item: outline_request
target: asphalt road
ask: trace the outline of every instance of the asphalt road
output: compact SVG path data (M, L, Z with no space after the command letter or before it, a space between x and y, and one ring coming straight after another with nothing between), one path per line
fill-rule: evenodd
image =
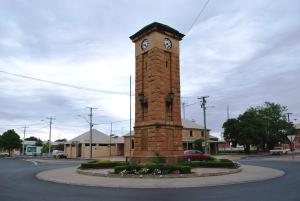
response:
M101 201L180 201L188 200L207 201L215 200L234 201L300 201L300 162L281 162L261 161L260 158L254 158L239 161L243 164L255 165L280 169L287 173L282 177L266 181L242 184L224 186L180 189L126 189L110 188L88 187L59 184L37 180L34 175L41 171L50 169L70 166L75 164L55 164L51 165L41 164L35 165L31 162L26 161L19 159L0 159L0 201L92 201L96 200Z

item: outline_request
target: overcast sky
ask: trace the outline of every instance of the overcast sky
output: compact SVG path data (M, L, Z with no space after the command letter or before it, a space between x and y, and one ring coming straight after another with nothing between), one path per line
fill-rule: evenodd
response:
M0 72L0 133L13 127L21 135L19 128L24 125L29 125L26 137L34 135L44 140L48 139L49 125L41 120L51 116L56 118L53 125L52 139L65 138L69 139L89 129L88 123L77 115L88 117L88 106L98 107L94 112L94 123L104 123L115 121L124 121L113 124L113 133L121 135L129 131L129 83L129 75L135 75L135 64L134 45L128 37L144 26L155 21L166 24L187 35L181 42L181 92L185 102L192 105L186 107L186 119L194 119L201 125L203 121L200 103L193 104L198 96L209 95L207 102L209 107L207 113L207 125L217 136L222 130L222 125L226 118L226 109L229 104L230 117L235 117L251 106L262 105L266 100L288 106L289 112L293 113L290 119L300 121L300 2L296 0L259 0L239 1L229 0L225 1L211 0L190 31L191 26L207 0L138 1L128 0L109 1L91 0L26 0L0 0ZM56 82L96 89L99 91L83 90L36 81L6 74L2 71ZM110 132L110 124L102 124L94 127L106 133Z

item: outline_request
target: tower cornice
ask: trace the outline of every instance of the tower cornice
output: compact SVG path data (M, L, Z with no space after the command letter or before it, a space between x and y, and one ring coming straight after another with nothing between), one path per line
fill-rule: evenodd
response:
M155 22L152 23L144 27L137 32L131 36L129 38L134 42L138 40L146 35L151 33L155 31L165 34L177 39L178 40L182 40L182 39L185 35L181 33L177 30L172 28L172 27L165 25L161 23Z

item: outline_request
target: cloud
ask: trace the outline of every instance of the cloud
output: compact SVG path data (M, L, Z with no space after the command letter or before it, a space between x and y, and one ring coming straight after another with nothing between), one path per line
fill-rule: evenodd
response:
M169 25L186 34L204 2L195 0L166 2L156 1L147 2L122 0L117 2L111 1L95 1L91 0L83 2L63 1L23 1L3 1L0 10L0 69L6 71L58 82L104 90L129 93L129 75L135 76L134 46L128 37L144 26L154 21L158 21ZM224 2L211 1L193 28L181 43L181 90L183 96L192 97L209 95L208 104L216 107L208 109L208 126L215 134L222 131L222 124L226 118L226 108L228 103L231 116L237 116L250 106L261 104L265 101L273 101L287 105L296 118L300 119L300 112L297 106L299 81L298 77L300 60L298 56L300 52L299 1L238 1L232 0ZM129 97L75 89L18 78L0 74L0 101L1 107L0 118L1 128L13 124L18 125L37 121L48 116L56 116L55 136L70 138L87 130L88 126L84 120L76 117L78 114L87 115L86 105L99 107L95 112L95 121L102 122L125 120L129 118ZM186 108L186 118L195 118L199 123L203 121L199 104L195 104ZM119 134L129 132L128 122L114 124L114 130ZM44 139L48 138L48 127L34 133ZM104 124L97 127L110 133L110 127ZM194 98L188 98L189 103L198 101Z

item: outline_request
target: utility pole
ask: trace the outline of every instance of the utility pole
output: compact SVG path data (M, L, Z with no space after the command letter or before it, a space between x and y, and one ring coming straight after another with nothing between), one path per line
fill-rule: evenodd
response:
M294 114L289 112L288 112L286 113L288 120L289 123L290 121L290 115Z
M90 107L86 107L90 110L90 114L88 115L90 118L89 125L90 123L90 136L89 149L90 147L89 154L89 159L92 159L92 135L93 121L92 116L93 118L93 109L98 109L96 108Z
M206 98L210 97L208 96L204 96L197 98L201 100L201 108L203 108L204 126L205 142L205 153L208 153L208 149L207 142L208 141L207 136L206 121Z
M48 154L50 157L51 153L51 136L52 126L53 120L54 120L56 119L52 117L48 117L45 119L49 119L50 123L49 121L50 128L49 133L49 140L48 144L49 148Z
M23 132L23 140L22 147L22 151L23 157L25 154L25 150L24 152L25 146L24 142L25 144L25 137L26 129L29 128L29 127L25 125L23 128L24 129Z

